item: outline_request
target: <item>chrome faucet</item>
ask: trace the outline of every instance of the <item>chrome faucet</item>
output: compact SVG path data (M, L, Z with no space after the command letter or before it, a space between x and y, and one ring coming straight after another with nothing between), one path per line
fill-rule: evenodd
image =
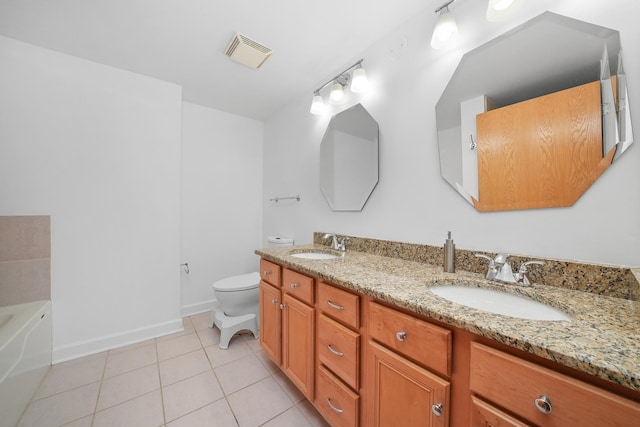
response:
M326 233L323 237L325 240L330 238L332 239L331 248L332 249L342 251L346 251L346 242L348 239L347 237L343 237L339 238L334 234L330 233Z
M509 255L504 253L499 253L493 258L476 252L475 256L489 260L488 270L486 276L487 279L500 281L507 283L517 283L523 286L529 286L531 283L525 273L528 271L527 266L533 264L542 265L546 264L542 261L535 260L524 262L522 263L517 273L513 273L511 266L508 260Z

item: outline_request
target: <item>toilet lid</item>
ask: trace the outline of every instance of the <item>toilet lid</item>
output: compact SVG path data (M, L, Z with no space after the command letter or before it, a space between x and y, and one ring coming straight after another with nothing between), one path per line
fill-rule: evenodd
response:
M246 290L258 287L260 282L260 276L259 272L249 273L250 274L239 275L223 279L219 281L213 283L213 290L224 292Z

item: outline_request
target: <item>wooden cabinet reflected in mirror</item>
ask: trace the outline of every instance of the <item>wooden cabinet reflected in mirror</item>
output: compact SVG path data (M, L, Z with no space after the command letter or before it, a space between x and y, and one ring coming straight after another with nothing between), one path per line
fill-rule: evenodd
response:
M572 206L612 163L633 141L625 75L623 70L619 32L552 13L546 12L517 28L464 55L436 107L440 164L443 178L479 211L491 211Z

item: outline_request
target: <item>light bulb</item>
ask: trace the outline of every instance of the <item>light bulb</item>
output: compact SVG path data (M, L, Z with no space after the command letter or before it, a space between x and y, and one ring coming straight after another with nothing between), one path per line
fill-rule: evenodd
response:
M311 106L310 111L311 114L318 115L324 113L325 109L325 105L322 96L321 96L316 92L313 98Z
M354 93L364 93L368 91L369 87L369 81L367 77L365 69L360 67L353 71L352 81L351 83L350 90Z
M336 82L332 85L329 98L331 102L335 104L338 104L342 102L344 98L344 92L343 87L340 83Z
M486 19L491 22L496 22L501 21L505 19L511 15L518 9L522 6L524 0L490 0L487 9L486 15Z
M431 42L431 46L435 49L441 49L458 31L457 25L454 16L449 12L448 8L444 8L439 14L437 20L434 30Z

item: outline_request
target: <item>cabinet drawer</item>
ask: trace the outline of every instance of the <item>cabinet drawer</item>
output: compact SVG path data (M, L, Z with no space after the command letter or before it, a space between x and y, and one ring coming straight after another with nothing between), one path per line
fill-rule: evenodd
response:
M536 425L553 426L626 426L635 425L640 418L640 404L605 391L591 385L486 346L476 343L471 343L471 365L470 386L472 391L492 402ZM545 408L550 412L544 414L538 407ZM545 396L548 404L541 402Z
M334 321L323 314L319 316L317 335L317 339L320 363L321 362L337 375L346 383L354 389L357 390L359 386L359 362L360 334L356 333Z
M334 318L355 329L359 329L359 321L360 317L359 306L359 296L322 282L320 282L318 292L319 306L322 311Z
M284 291L309 304L313 304L313 278L304 275L285 268L283 271L283 278L282 282Z
M260 273L261 279L277 287L281 287L281 267L278 265L264 259L260 259Z
M447 376L451 375L451 331L373 302L369 306L369 333L371 337L400 353L417 361L427 367Z
M325 368L320 366L318 372L317 397L316 406L333 427L354 427L359 425L358 419L359 409L359 396L343 384Z

